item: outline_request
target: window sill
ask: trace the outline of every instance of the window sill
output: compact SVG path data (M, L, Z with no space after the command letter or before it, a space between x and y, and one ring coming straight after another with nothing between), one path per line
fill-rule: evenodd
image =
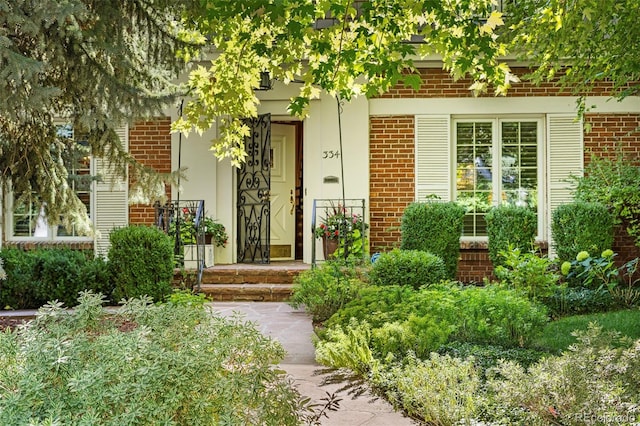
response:
M10 240L3 242L3 248L15 248L23 250L30 250L42 248L70 248L76 250L93 250L94 245L92 240L63 241L47 240Z
M488 241L464 241L460 240L460 250L488 250ZM535 241L536 248L540 249L544 251L548 249L548 241Z

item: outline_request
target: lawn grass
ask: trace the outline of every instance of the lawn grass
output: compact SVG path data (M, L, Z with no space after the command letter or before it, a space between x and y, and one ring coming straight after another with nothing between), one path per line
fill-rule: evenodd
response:
M541 336L533 342L533 346L537 349L557 353L567 349L572 344L576 343L576 339L571 333L576 330L586 330L591 322L594 322L601 326L605 331L614 330L635 340L640 338L640 309L628 309L623 310L601 313L571 316L562 318L549 323L544 329Z

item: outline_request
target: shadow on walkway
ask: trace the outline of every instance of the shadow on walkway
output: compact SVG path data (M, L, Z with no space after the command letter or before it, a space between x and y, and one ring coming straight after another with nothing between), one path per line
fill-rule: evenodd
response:
M336 392L342 385L336 384L321 386L324 377L315 373L322 368L315 360L315 349L312 342L313 330L310 317L302 310L296 310L283 302L212 302L211 305L215 311L224 316L230 316L237 312L248 321L255 323L258 329L265 335L273 338L281 343L288 353L280 366L293 377L300 393L309 397L316 403L322 403L327 394ZM348 426L394 426L415 425L416 423L399 413L394 411L390 404L381 399L373 399L370 394L365 394L354 399L345 390L337 395L342 399L338 411L328 413L328 418L323 418L321 425Z

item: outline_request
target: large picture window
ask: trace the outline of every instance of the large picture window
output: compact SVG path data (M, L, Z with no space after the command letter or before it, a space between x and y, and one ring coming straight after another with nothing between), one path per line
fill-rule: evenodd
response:
M457 202L467 208L463 229L463 237L487 237L485 216L491 206L506 204L527 207L539 214L539 183L541 132L541 121L536 119L482 119L454 120L455 161L456 165L455 190Z
M19 239L24 238L55 238L82 237L75 228L69 230L62 226L50 226L47 222L45 215L46 207L34 194L26 197L20 197L19 194L14 194L12 208L12 237ZM64 154L64 162L69 174L68 181L70 186L75 192L87 209L88 215L92 215L91 168L91 160L87 142L80 136L75 134L71 125L66 124L58 126L57 130L60 137L68 140L67 149Z

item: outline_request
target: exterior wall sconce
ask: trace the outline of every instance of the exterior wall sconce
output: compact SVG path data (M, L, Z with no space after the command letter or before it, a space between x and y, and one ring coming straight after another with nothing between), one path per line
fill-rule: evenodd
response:
M260 72L260 78L259 87L255 90L263 90L261 91L271 90L273 87L273 81L271 80L269 71L264 71Z

